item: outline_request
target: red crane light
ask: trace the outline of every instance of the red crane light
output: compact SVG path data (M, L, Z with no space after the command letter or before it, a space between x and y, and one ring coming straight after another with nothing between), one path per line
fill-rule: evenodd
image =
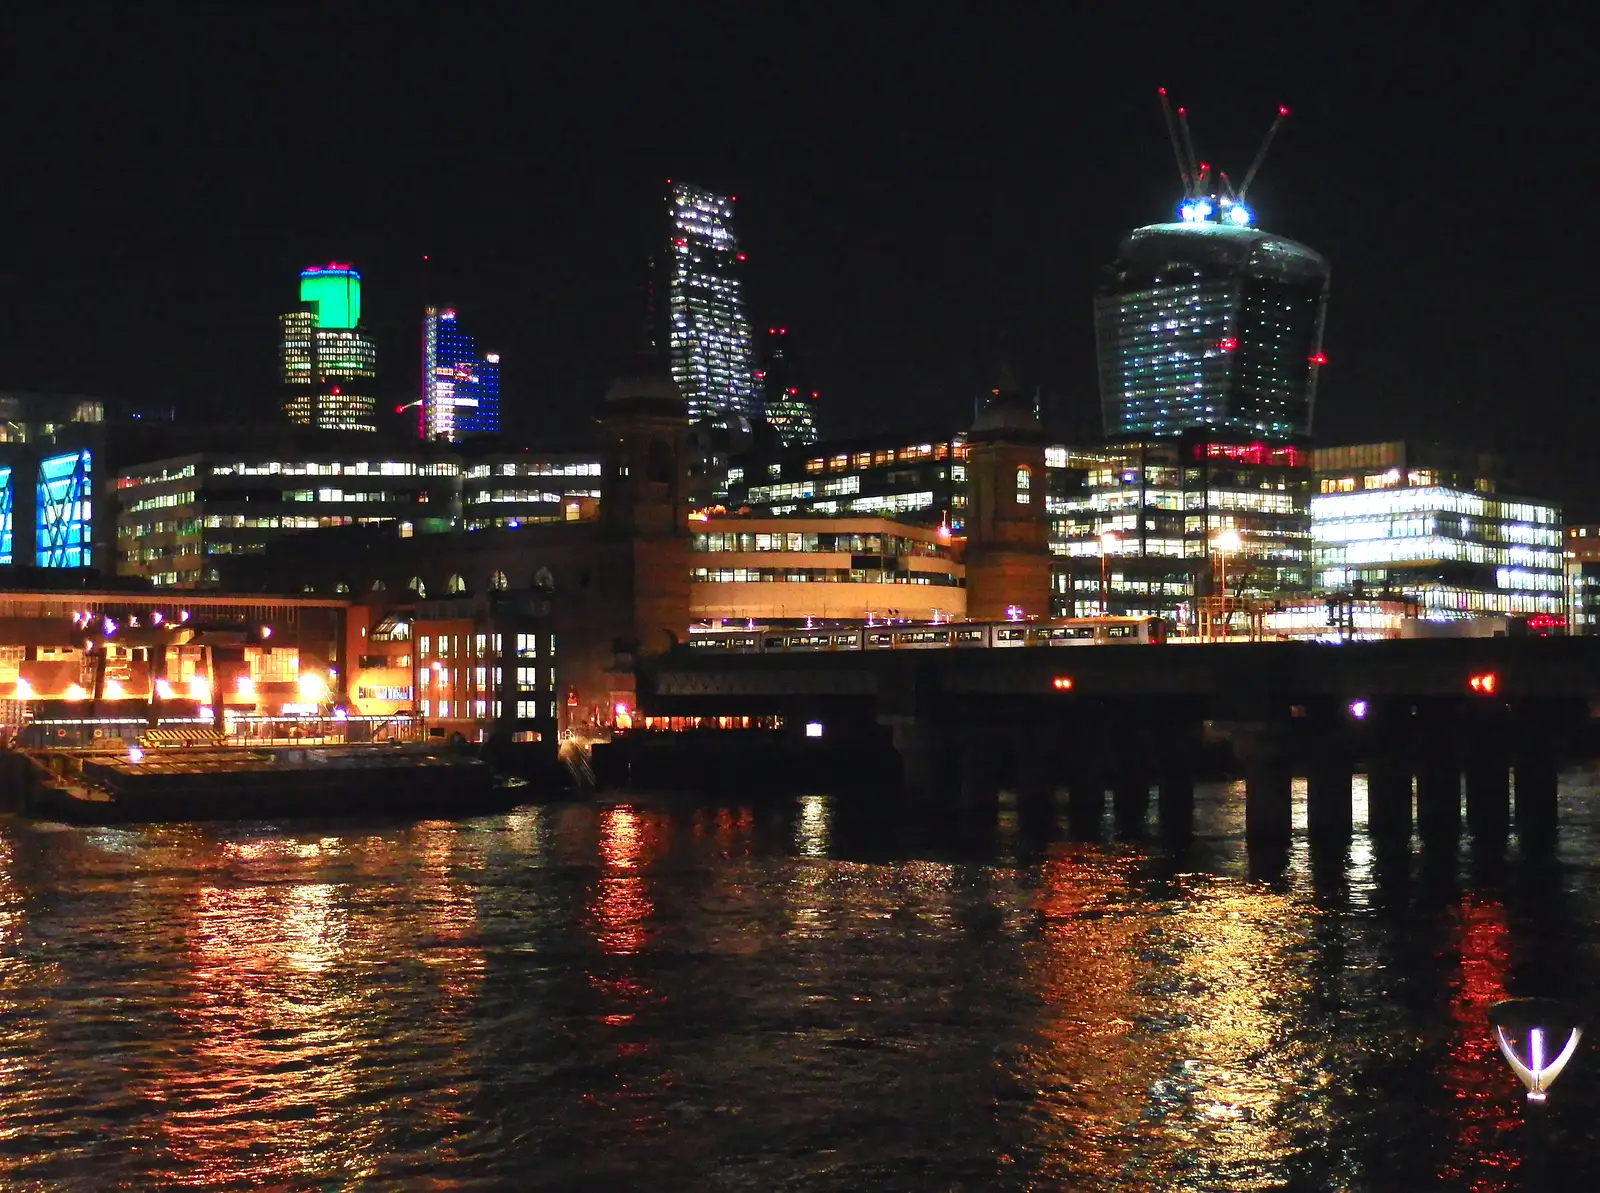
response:
M1231 352L1237 349L1238 343L1237 339L1232 337L1221 339L1217 346L1220 351L1225 352Z
M1327 364L1327 357L1321 352L1317 352L1308 358L1310 364L1319 366Z

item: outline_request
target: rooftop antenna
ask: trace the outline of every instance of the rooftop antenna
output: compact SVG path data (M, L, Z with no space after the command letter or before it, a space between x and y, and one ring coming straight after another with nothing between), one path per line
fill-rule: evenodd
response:
M1185 199L1192 198L1191 177L1187 169L1176 123L1166 90L1163 86L1159 91L1164 118L1175 159L1183 185Z
M1246 197L1249 188L1256 174L1263 163L1273 139L1281 126L1289 115L1289 109L1283 105L1279 105L1278 114L1270 126L1238 190L1238 199L1242 202Z

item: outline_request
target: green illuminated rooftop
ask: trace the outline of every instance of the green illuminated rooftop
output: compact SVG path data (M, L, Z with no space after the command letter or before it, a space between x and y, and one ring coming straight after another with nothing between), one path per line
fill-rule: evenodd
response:
M331 263L325 266L308 267L300 274L300 298L302 303L316 303L318 327L328 329L353 329L358 325L360 318L361 276L351 265Z

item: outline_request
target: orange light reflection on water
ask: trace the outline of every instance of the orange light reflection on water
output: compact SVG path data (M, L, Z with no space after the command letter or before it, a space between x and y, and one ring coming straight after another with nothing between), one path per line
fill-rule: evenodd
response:
M1131 872L1139 859L1086 852L1047 862L1038 908L1046 923L1029 974L1046 1011L1030 1069L1042 1118L1036 1147L1041 1176L1070 1185L1104 1180L1106 1187L1158 1187L1200 1179L1226 1180L1228 1188L1276 1187L1277 1165L1299 1147L1286 1120L1297 1101L1319 1082L1314 1058L1293 1041L1308 982L1289 952L1304 931L1305 912L1286 895L1233 879L1186 876L1180 896L1161 909L1128 896Z

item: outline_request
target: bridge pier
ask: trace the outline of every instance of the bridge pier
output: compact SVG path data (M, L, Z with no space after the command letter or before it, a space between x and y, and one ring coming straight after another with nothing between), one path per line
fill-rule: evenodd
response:
M1558 780L1556 763L1547 743L1524 742L1515 763L1515 818L1519 840L1525 845L1544 846L1554 841L1557 825L1557 794Z
M961 819L972 822L993 822L998 815L999 801L998 751L1002 744L984 735L972 735L960 743L958 809Z
M1056 817L1055 757L1053 749L1038 737L1019 740L1017 754L1017 802L1019 818L1029 826L1036 827L1053 825Z
M1144 834L1148 820L1150 789L1149 777L1140 770L1119 774L1114 781L1112 790L1115 826L1119 836L1136 837Z
M1185 840L1192 835L1195 803L1195 784L1192 772L1186 767L1174 764L1164 768L1158 783L1157 795L1159 827L1163 835L1175 841Z
M952 796L952 772L948 741L925 722L910 718L896 718L890 722L892 744L901 762L902 786L905 794L920 802L944 803Z
M1367 768L1368 792L1368 833L1375 840L1399 843L1408 842L1413 832L1413 780L1409 767L1393 756L1384 755L1376 758Z
M1105 810L1106 778L1098 766L1080 763L1070 776L1068 787L1068 823L1073 834L1081 838L1098 839L1102 831Z
M1348 841L1353 832L1353 780L1352 767L1348 758L1336 750L1323 750L1316 753L1309 768L1307 778L1307 829L1311 839L1332 842Z
M1510 795L1509 764L1497 741L1490 740L1474 745L1468 760L1465 777L1467 821L1471 834L1476 841L1486 843L1503 842L1508 834L1510 819Z
M1253 732L1240 734L1237 748L1244 766L1246 795L1245 817L1247 842L1265 843L1286 842L1292 834L1291 772L1281 734L1267 726Z
M1459 839L1461 831L1461 774L1458 764L1438 754L1423 758L1419 765L1416 790L1418 828L1424 843L1453 845Z

